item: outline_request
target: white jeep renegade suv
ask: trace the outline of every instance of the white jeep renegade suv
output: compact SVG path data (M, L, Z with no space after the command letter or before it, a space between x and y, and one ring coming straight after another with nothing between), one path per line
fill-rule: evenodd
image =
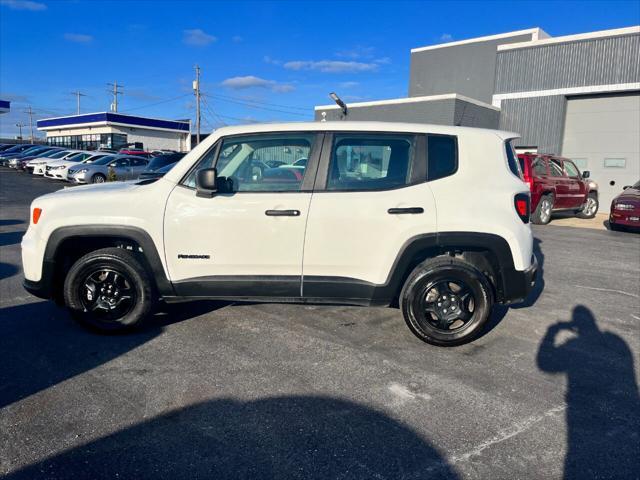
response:
M535 281L536 269L529 219L529 192L509 141L518 135L500 131L430 125L368 122L316 122L297 124L265 124L217 129L161 179L71 188L37 198L32 202L32 221L21 245L26 289L38 296L64 302L75 318L87 326L104 331L115 331L138 326L150 314L156 301L171 302L204 298L260 301L399 306L411 331L424 341L439 345L456 345L476 337L489 316L494 302L511 303L524 299Z

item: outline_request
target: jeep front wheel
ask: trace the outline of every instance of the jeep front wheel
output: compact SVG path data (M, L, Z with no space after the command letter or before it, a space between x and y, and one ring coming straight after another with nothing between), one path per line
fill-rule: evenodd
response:
M492 288L484 274L468 263L456 258L448 257L441 257L428 260L418 265L408 278L401 293L400 302L405 321L413 333L422 340L428 343L440 346L452 346L466 343L477 336L490 315L493 302Z
M64 297L66 306L70 309L73 318L86 327L103 332L118 332L131 329L140 325L151 312L153 300L153 291L151 279L145 269L131 252L120 248L104 248L87 254L75 262L67 274L64 284Z

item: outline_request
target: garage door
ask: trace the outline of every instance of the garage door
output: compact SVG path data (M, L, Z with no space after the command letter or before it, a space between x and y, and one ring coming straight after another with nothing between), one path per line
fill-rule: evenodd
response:
M640 179L640 94L635 92L628 94L572 97L568 98L562 152L563 156L573 159L581 170L589 170L593 179L598 183L600 194L600 212L608 212L611 200L622 191L623 186L632 184Z

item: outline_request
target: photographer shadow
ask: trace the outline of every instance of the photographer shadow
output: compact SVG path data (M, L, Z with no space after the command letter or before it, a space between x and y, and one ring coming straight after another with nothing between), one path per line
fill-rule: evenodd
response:
M616 334L600 330L592 313L588 308L581 305L574 308L571 322L559 322L549 327L536 355L539 369L552 374L567 374L566 398L567 446L564 473L565 479L595 478L636 478L640 469L640 444L639 431L640 400L637 386L632 353L624 340ZM557 336L566 331L572 337L557 346Z

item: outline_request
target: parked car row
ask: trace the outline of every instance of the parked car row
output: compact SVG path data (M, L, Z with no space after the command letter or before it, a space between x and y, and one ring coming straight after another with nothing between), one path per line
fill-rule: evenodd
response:
M116 153L108 150L87 151L40 145L22 144L18 145L0 146L0 165L6 166L35 175L81 184L88 183L102 183L108 180L133 180L139 178L157 178L161 176L180 160L185 154L168 151L147 152L142 150L126 149Z

